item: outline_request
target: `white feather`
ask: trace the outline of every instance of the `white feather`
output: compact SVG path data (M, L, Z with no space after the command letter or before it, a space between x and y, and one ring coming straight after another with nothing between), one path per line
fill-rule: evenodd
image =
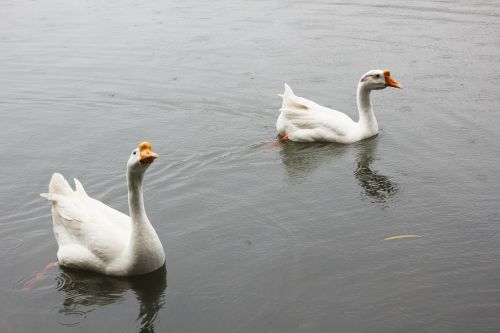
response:
M293 141L308 142L320 141L344 143L352 143L372 136L378 134L378 125L372 110L370 100L370 91L373 89L380 89L381 85L385 88L384 79L384 72L379 70L376 70L366 73L372 75L381 75L381 81L370 80L360 81L358 88L358 101L359 121L355 122L350 117L343 113L336 110L324 107L312 101L295 95L291 88L285 83L285 88L282 97L282 105L276 125L277 131L281 137L287 135L289 139Z
M75 192L61 174L55 173L52 177L49 186L49 193L42 193L41 196L46 198L52 202L53 229L59 247L57 255L61 265L79 269L90 270L109 275L119 275L117 276L144 274L155 270L163 265L165 257L161 243L157 235L143 211L138 214L140 221L132 221L130 217L87 195L81 183L75 178ZM142 187L136 190L142 192Z

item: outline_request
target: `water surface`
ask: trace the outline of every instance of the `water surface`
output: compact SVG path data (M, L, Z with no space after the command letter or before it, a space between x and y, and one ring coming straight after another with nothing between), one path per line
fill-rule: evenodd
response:
M496 332L500 330L500 224L499 125L500 6L494 1L233 1L106 1L1 1L0 28L0 147L2 152L0 238L0 331L5 332L152 332ZM135 279L117 279L55 268L31 291L23 286L48 263L56 259L57 248L52 232L49 204L37 195L45 191L53 171L81 180L89 195L127 213L125 166L130 150L146 138L161 156L149 169L145 184L146 209L167 251L166 271ZM355 91L360 75L372 68L389 68L406 89L374 91L372 103L382 132L375 138L352 145L286 143L272 146L283 84L287 81L297 94L357 117ZM389 236L416 233L420 238L383 241Z

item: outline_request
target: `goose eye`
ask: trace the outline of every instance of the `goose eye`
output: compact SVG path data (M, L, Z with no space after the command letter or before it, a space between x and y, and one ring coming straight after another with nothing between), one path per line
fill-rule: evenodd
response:
M136 155L136 151L135 152L134 150L133 155Z
M379 79L377 78L380 78L380 74L376 74L375 77L375 78Z

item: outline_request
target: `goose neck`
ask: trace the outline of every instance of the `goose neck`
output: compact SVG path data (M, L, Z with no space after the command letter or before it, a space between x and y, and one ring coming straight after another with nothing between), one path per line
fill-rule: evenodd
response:
M363 113L367 113L372 112L371 98L370 97L371 90L366 87L360 83L358 86L357 93L357 100L358 108L361 115L362 111Z
M378 133L378 126L377 121L373 112L370 93L371 93L371 89L368 88L361 83L359 83L357 91L357 100L359 115L359 124L368 132L372 135Z
M144 206L143 193L142 187L144 175L144 173L136 172L132 172L128 171L128 194L130 215L133 222L138 222L143 221L146 217Z

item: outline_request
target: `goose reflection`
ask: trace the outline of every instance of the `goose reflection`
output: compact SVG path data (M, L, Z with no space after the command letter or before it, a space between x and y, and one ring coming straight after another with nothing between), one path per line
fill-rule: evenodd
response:
M280 155L288 177L289 182L294 183L300 183L306 179L308 175L322 164L344 154L347 150L349 146L330 143L303 143L290 141L281 145Z
M308 175L316 169L322 164L342 156L349 151L356 150L355 167L353 174L362 190L361 194L363 198L369 198L371 202L384 205L388 203L391 198L396 197L400 187L387 176L381 174L372 168L372 164L376 159L376 150L378 142L378 136L370 139L362 141L354 145L324 144L309 144L290 142L281 145L280 155L290 183L300 183L306 179Z
M166 270L165 265L156 271L148 274L135 277L119 278L110 277L87 272L72 270L61 268L61 272L57 278L57 290L64 292L64 299L59 312L62 316L67 316L68 318L64 324L68 326L75 326L79 321L75 321L75 317L84 318L86 314L95 310L96 308L123 301L129 291L133 292L138 302L138 315L136 320L139 325L139 332L154 332L156 319L159 311L163 306L165 302L165 292L167 285Z
M354 172L354 175L362 189L362 194L365 198L369 198L374 203L384 204L388 203L391 198L395 197L399 190L399 186L387 176L383 175L372 169L371 164L376 160L376 149L378 141L376 137L375 138L358 143L356 160L357 166Z

